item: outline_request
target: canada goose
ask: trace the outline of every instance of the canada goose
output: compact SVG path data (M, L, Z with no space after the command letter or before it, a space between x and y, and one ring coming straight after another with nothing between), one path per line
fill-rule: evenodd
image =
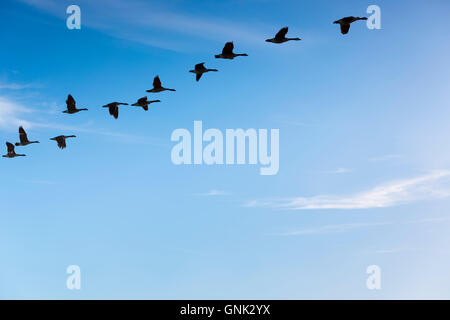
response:
M297 37L295 38L286 38L286 35L288 31L288 27L287 26L283 28L279 30L279 31L275 36L274 38L265 40L267 42L275 43L278 44L286 42L292 40L297 40L295 41L301 40L301 39Z
M238 56L249 56L245 53L241 54L237 54L233 53L234 46L233 42L227 42L224 47L221 54L215 55L215 58L229 59L233 59Z
M77 137L74 135L66 136L62 135L49 139L56 141L59 148L62 149L66 148L66 139L69 138L73 138Z
M119 105L128 105L128 103L114 102L108 104L103 106L103 108L109 108L109 113L116 119L118 118L119 112Z
M39 141L29 141L26 133L23 127L19 127L19 134L20 142L16 143L15 142L15 146L26 146L30 144L39 143Z
M146 111L148 111L148 107L151 103L162 102L159 100L147 100L147 96L141 98L135 103L131 105L134 106L141 107Z
M3 155L3 157L8 158L13 158L21 156L27 156L23 154L17 154L15 153L15 149L14 145L8 142L6 142L7 150L8 153L5 155Z
M196 81L199 81L203 73L209 72L211 71L216 72L219 70L215 69L209 69L204 66L205 63L204 62L202 63L196 64L194 70L190 70L189 72L197 74L196 75Z
M71 94L69 94L66 101L67 108L68 109L62 112L64 113L73 114L77 113L81 111L86 111L89 110L85 108L81 109L77 109L76 106L76 102L74 98L73 98Z
M350 24L356 21L361 20L368 20L368 18L366 17L357 17L349 16L333 22L335 24L340 24L341 33L343 34L347 34L348 33L350 28Z
M157 75L154 79L153 84L153 88L149 90L146 90L146 92L159 93L157 92L168 91L176 91L175 89L171 89L162 87L162 85L159 76Z

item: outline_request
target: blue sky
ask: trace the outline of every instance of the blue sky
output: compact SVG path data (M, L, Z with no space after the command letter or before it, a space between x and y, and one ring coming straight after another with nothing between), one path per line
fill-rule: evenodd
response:
M0 7L0 128L1 146L6 141L17 142L17 125L24 125L30 137L42 143L19 149L28 157L2 160L0 192L0 298L61 299L129 298L145 299L198 298L314 299L450 298L450 233L450 143L448 132L450 82L448 1L272 1L268 0L224 1L105 1L5 0ZM276 128L280 130L280 170L276 176L260 176L258 166L175 166L170 159L172 131L178 128L193 130L193 120L202 120L204 128ZM124 107L116 121L101 106L112 101L134 102L146 94L156 73L174 92L153 94L163 102L150 106L150 112ZM382 30L368 30L363 21L353 24L348 35L342 36L333 21L348 15L363 15L371 3L381 6ZM303 41L276 46L263 41L288 24L289 35L301 37ZM382 269L382 290L366 289L366 267L375 264ZM66 7L78 3L82 17L82 30L66 29ZM250 54L232 61L213 59L227 41L234 40L236 51ZM68 265L80 265L82 277L81 291L66 289ZM90 111L71 116L62 113L68 93ZM198 84L189 70L200 61L220 72L206 74ZM49 138L62 134L77 135L63 152Z

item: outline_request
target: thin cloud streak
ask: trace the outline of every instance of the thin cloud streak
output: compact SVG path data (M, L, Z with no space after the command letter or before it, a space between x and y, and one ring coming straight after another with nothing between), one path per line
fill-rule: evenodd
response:
M350 231L355 229L371 227L381 226L393 224L393 222L377 222L373 223L351 223L332 225L328 225L320 227L300 230L282 233L276 234L274 235L285 236L309 235L313 234L334 233L340 233Z
M445 198L450 196L450 171L446 170L441 170L425 175L408 179L396 181L377 186L367 191L345 196L322 195L311 197L300 197L288 199L272 200L254 200L247 203L246 207L269 207L295 210L330 209L363 209L391 207L416 201L440 198Z
M213 189L206 193L197 194L203 196L226 196L231 194L228 192L215 189Z
M5 97L0 96L0 129L9 129L16 128L16 130L18 126L28 126L26 127L32 126L30 122L23 119L22 116L23 114L32 112L32 110L28 109L17 103L12 101Z
M164 36L160 31L176 33L183 35L221 42L235 40L250 43L264 45L264 33L256 29L254 25L243 25L239 22L225 20L215 17L203 17L179 13L162 9L158 3L133 0L129 0L125 4L115 0L108 1L80 1L76 4L80 6L83 15L84 11L89 12L89 16L82 19L82 25L99 30L111 36L161 48L177 51L182 51L188 48L193 49L190 39L183 40L177 39L171 42ZM58 3L53 0L19 0L24 3L32 6L59 18L66 18L65 11L60 12L71 3ZM96 19L88 19L94 15ZM180 45L180 41L184 41L184 45Z
M341 233L355 230L363 228L377 227L390 225L409 224L439 223L441 222L450 221L450 217L440 217L438 218L431 218L418 220L404 221L372 222L352 223L348 223L331 225L327 225L313 228L309 228L293 231L275 234L272 235L279 236L288 236L309 235L320 234L337 233Z
M8 83L4 83L0 84L0 89L15 90L20 90L32 88L38 88L42 87L40 85L32 84L26 84Z
M398 154L390 154L386 155L370 158L369 161L374 162L388 161L389 160L401 158L402 156Z

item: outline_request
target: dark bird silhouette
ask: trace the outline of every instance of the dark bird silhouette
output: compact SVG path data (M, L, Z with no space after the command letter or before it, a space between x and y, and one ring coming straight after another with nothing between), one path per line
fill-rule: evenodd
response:
M356 21L361 20L366 20L369 18L365 17L357 17L349 16L333 22L335 24L340 24L341 33L343 34L347 34L348 33L350 28L350 24Z
M110 115L111 115L116 119L118 118L119 114L119 105L128 105L128 103L114 102L108 104L103 106L103 108L108 108L109 110Z
M19 134L20 142L16 143L15 142L15 146L26 146L30 144L39 143L39 141L29 141L26 133L23 127L19 127Z
M189 72L197 74L196 75L196 81L199 81L203 73L210 72L216 72L219 70L215 69L209 69L204 66L205 63L204 62L202 63L196 64L194 70L190 70Z
M224 47L221 54L215 55L215 58L229 59L233 59L238 56L249 56L245 53L241 54L236 54L233 52L234 46L233 42L227 42Z
M64 113L73 114L77 113L81 111L86 111L89 110L85 108L79 109L76 108L76 102L74 98L73 98L71 94L69 94L66 101L67 108L68 109L62 112Z
M269 42L279 44L289 41L294 40L296 41L301 40L301 39L297 37L295 38L287 38L286 35L288 31L288 27L287 26L283 28L279 30L279 31L275 36L274 38L265 40L267 42Z
M76 138L76 136L74 135L66 136L62 135L49 139L56 141L59 148L61 149L65 149L66 147L66 139L69 138Z
M148 111L148 107L151 103L162 102L159 100L147 100L147 96L141 98L135 103L131 105L134 106L141 107L146 111Z
M159 93L157 92L168 91L176 91L175 89L171 89L162 87L162 84L158 75L154 78L153 84L153 88L149 90L146 90L146 92Z
M21 154L17 154L15 153L15 149L14 145L8 142L6 142L7 150L8 153L5 155L3 155L3 157L8 158L13 158L21 156L22 157L27 155Z

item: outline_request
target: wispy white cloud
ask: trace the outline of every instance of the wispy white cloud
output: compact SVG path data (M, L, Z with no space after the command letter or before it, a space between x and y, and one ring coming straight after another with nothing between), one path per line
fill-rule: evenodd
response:
M418 220L404 221L371 222L344 223L342 224L328 225L310 228L305 228L298 230L275 234L272 235L284 236L288 236L309 235L317 234L340 233L347 232L363 228L379 227L383 226L405 224L403 225L413 224L436 223L446 222L450 221L450 217L439 217L437 218L430 218ZM387 250L378 250L378 253L387 253L394 252L394 249Z
M340 167L335 170L329 171L329 173L336 174L340 174L349 173L353 171L352 169Z
M198 194L198 195L205 196L223 196L230 195L230 193L228 192L215 189L213 189L205 193Z
M17 90L21 90L31 88L38 88L42 86L35 84L27 84L9 83L0 83L0 89Z
M247 203L246 206L251 207L270 207L296 210L319 209L361 209L389 207L421 200L450 197L450 171L446 170L442 170L423 175L418 177L391 182L377 186L367 191L345 196L322 195L310 197L299 197L287 199L271 200L254 200Z
M386 154L388 155L384 155L375 157L369 159L369 161L374 162L388 161L389 160L401 158L402 156L398 154Z
M0 128L5 129L17 128L19 126L31 126L30 122L23 119L23 116L28 113L32 112L31 110L5 97L0 96Z
M81 0L76 3L81 7L82 17L82 25L102 31L112 36L163 48L180 51L180 39L169 40L165 33L172 33L215 41L234 40L252 43L264 44L262 40L265 35L258 30L255 24L244 25L240 22L222 19L222 18L176 12L173 8L167 9L163 3L154 1L129 0L125 2L116 0L99 1L85 1ZM64 9L71 3L67 1L45 0L19 0L62 19L66 17ZM185 39L183 46L192 48L191 39ZM90 12L89 16L84 16L82 12ZM89 17L96 17L90 20Z
M286 236L309 235L313 234L334 233L340 233L350 231L356 229L381 226L392 224L394 222L373 222L371 223L351 223L332 225L327 225L319 227L299 230L276 234L274 235Z

